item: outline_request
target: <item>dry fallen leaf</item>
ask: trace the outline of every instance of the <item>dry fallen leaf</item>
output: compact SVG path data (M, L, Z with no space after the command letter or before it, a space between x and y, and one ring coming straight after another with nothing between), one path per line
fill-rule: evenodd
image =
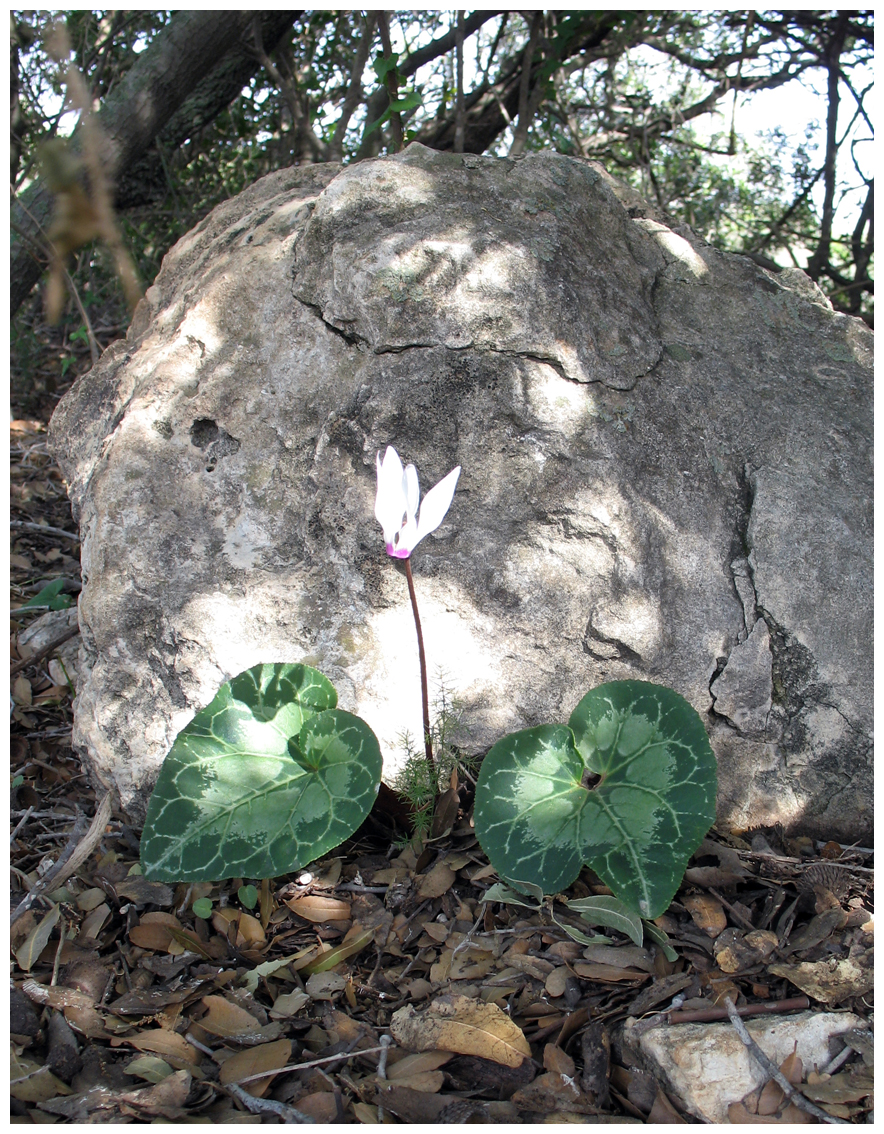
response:
M566 967L562 964L547 975L545 982L545 989L548 995L554 998L561 997L565 992L568 986L568 979L570 975Z
M724 909L718 900L706 893L687 895L681 899L683 905L690 915L697 927L711 938L717 937L727 926L727 919Z
M838 958L815 962L804 962L796 965L784 964L772 964L767 968L770 973L785 978L807 995L828 1005L835 1005L849 998L864 995L874 987L874 976L871 967L860 966L854 958Z
M317 1123L329 1124L335 1122L338 1117L338 1105L334 1094L329 1091L317 1091L301 1097L297 1101L297 1109Z
M44 1065L32 1059L17 1055L13 1049L11 1057L10 1080L10 1091L13 1098L26 1103L39 1103L58 1096L72 1094L71 1088L59 1079Z
M61 909L59 905L53 905L30 933L16 951L16 959L20 968L28 973L48 943L52 932L60 917Z
M468 997L455 994L434 999L428 1010L419 1014L408 1004L394 1013L390 1025L393 1036L400 1045L414 1051L441 1050L480 1057L510 1067L519 1067L531 1054L529 1044L520 1028L496 1005L480 1003Z
M455 871L445 862L439 862L427 874L414 878L418 886L417 894L422 899L426 899L440 897L448 891L456 879Z
M437 1070L419 1072L411 1075L398 1077L395 1081L397 1086L432 1094L440 1091L444 1083L445 1077L443 1072Z
M350 919L351 907L350 902L331 897L323 894L310 894L288 900L285 904L297 915L313 923L323 923L329 921L345 921Z
M393 1063L388 1064L387 1071L387 1078L391 1081L396 1081L429 1071L433 1071L444 1065L452 1059L452 1053L439 1051L426 1051L407 1055Z
M291 1056L291 1040L281 1039L240 1052L226 1060L221 1067L219 1077L222 1084L229 1084L259 1073L272 1071L286 1066ZM257 1097L262 1097L272 1084L272 1076L244 1084L243 1089Z
M130 1045L139 1051L152 1053L173 1061L193 1065L199 1065L200 1057L196 1049L189 1044L183 1036L164 1028L142 1030L131 1036L112 1041L112 1047L123 1043Z
M241 1038L251 1036L259 1036L261 1032L261 1023L246 1010L218 995L207 995L202 998L202 1002L209 1010L208 1014L199 1020L200 1026L207 1032L225 1038Z

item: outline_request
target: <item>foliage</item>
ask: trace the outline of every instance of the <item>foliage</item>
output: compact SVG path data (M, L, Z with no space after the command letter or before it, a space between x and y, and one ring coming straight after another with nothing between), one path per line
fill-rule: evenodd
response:
M291 13L288 33L264 49L258 17L240 45L252 71L223 105L211 104L212 73L190 91L188 75L169 76L187 95L177 115L143 147L143 156L117 175L116 209L123 234L144 284L150 285L168 248L213 208L264 174L289 165L331 160L354 161L393 149L395 121L404 127L405 142L505 156L545 148L600 161L680 221L687 221L718 247L747 253L769 268L800 265L827 291L839 308L871 319L873 237L870 95L872 11L603 11L466 12L463 19L463 107L459 114L455 13L447 10L370 13L332 10ZM43 143L67 131L61 73L44 48L47 30L57 17L65 20L77 64L96 103L102 106L188 13L160 11L17 10L11 14L12 90L11 181L19 198L35 181ZM68 266L80 303L72 303L57 333L40 329L39 302L28 301L14 327L14 383L22 394L41 382L72 376L93 360L85 351L69 352L71 332L86 326L94 353L124 331L128 317L103 246L92 242ZM758 131L760 99L776 88L820 93L820 118L807 137L793 138L777 123ZM35 365L29 331L62 363ZM384 30L393 44L389 53L380 46ZM390 105L390 68L398 101Z
M512 733L496 743L483 761L476 792L475 825L480 844L498 873L517 889L529 884L547 894L567 889L586 862L625 904L647 919L665 912L680 882L687 862L715 819L716 764L702 721L686 700L668 688L641 681L615 681L588 692L571 715L568 726L548 725Z
M180 733L164 762L148 808L141 845L141 858L147 878L166 881L213 881L234 876L264 878L286 874L309 863L356 831L372 807L380 782L381 754L375 735L360 718L336 709L337 693L324 675L306 665L260 664L225 683L213 700Z
M405 758L392 784L395 790L408 804L414 824L413 838L418 841L425 839L431 831L434 814L434 808L440 789L450 782L454 773L472 778L477 770L478 760L463 753L455 742L463 730L464 706L458 698L452 695L445 675L441 671L437 676L437 688L432 704L431 740L436 770L435 780L431 775L425 756L425 749L416 745L413 737L407 731L401 734L399 742Z
M41 590L30 599L22 604L21 609L45 607L49 610L55 611L69 608L72 604L72 600L62 593L65 583L65 578L57 578L44 586Z

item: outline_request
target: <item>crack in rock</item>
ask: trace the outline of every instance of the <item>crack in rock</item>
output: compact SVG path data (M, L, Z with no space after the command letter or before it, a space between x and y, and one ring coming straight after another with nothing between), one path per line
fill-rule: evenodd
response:
M772 676L772 659L769 630L763 619L757 618L747 638L733 648L723 669L710 685L715 713L728 719L740 733L746 736L763 736L767 730L772 704L773 687Z

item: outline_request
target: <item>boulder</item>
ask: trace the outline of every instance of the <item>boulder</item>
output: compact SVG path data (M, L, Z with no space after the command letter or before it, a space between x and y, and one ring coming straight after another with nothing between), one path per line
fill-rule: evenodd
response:
M871 470L871 334L862 322L837 313L798 270L771 275L746 258L719 252L658 214L595 165L547 152L511 160L439 153L414 145L395 158L279 171L217 208L169 253L128 332L62 400L50 428L82 534L81 653L74 742L97 780L117 787L124 807L138 819L173 738L227 678L260 661L307 661L329 674L343 707L362 715L380 737L388 780L401 761L400 733L422 731L416 642L402 566L387 558L374 513L376 453L390 444L417 467L425 491L458 463L463 470L448 517L412 556L429 666L464 707L460 747L479 754L508 731L566 719L586 689L610 679L639 678L673 686L703 715L720 765L719 819L731 829L773 823L816 837L865 840L872 827Z

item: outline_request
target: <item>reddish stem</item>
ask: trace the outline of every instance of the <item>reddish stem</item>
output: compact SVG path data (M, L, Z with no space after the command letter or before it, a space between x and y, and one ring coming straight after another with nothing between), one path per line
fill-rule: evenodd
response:
M410 565L410 556L404 559L405 570L417 634L421 678L425 749L425 753L432 783L435 791L437 785L435 763L432 751L429 710L427 673L422 633L412 573Z

